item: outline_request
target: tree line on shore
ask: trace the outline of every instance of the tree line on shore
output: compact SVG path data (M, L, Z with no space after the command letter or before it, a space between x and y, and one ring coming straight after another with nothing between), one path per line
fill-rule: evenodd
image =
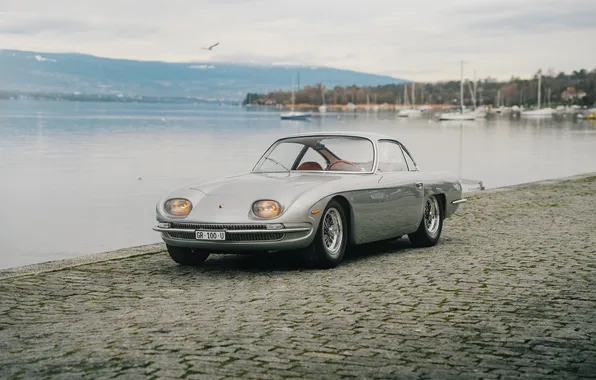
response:
M357 104L384 104L404 104L404 96L407 104L451 104L458 105L460 101L460 81L444 81L432 83L415 83L414 100L412 100L412 83L392 84L377 86L336 86L332 88L326 88L321 84L305 86L294 93L294 104L323 105L323 95L326 104L334 105ZM475 87L473 82L464 79L464 104L473 106L473 98L475 94L477 105L508 106L519 105L532 106L537 104L538 90L538 72L532 78L524 79L513 77L508 81L501 82L489 77L477 81ZM569 105L574 104L590 106L596 104L596 69L589 71L582 69L568 74L563 72L557 74L551 70L541 74L541 104L546 105ZM267 94L247 93L242 105L287 105L292 103L292 91L274 91Z

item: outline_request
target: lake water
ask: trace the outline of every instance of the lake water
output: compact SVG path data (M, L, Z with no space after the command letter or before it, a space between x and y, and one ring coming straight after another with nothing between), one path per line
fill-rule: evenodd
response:
M395 137L408 147L421 169L449 171L464 178L480 180L489 188L596 171L596 124L587 121L561 120L513 120L506 116L474 122L440 122L427 119L400 119L392 112L373 114L329 114L308 122L279 120L279 113L260 109L173 105L10 101L0 101L0 197L2 204L0 215L0 269L162 241L151 228L154 224L155 203L166 192L192 183L250 171L264 150L278 137L299 132L337 130L374 131Z

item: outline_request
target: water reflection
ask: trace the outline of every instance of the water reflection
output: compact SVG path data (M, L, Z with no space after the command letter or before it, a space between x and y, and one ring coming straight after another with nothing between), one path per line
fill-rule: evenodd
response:
M468 122L441 122L423 117L412 119L397 117L394 112L332 113L314 117L310 122L279 120L279 113L256 109L171 105L20 102L0 102L0 195L4 202L0 220L0 267L8 267L160 241L150 228L153 224L155 202L166 192L188 184L249 171L263 152L275 139L291 133L337 130L370 131L387 134L403 142L413 154L421 170L448 171L461 177L482 180L487 188L596 171L596 124L564 117L553 120L515 119L505 115L493 119Z

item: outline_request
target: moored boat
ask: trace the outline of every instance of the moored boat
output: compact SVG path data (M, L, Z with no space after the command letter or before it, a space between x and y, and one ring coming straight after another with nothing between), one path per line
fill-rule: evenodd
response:
M289 112L281 113L280 116L282 120L304 120L309 119L312 117L312 113L308 112L304 112L296 111L294 109L295 103L294 82L294 78L292 78L292 102L291 111Z
M460 92L460 112L451 112L443 113L439 116L439 120L458 120L462 121L467 120L475 120L478 116L476 112L474 111L463 112L465 108L464 105L463 90L464 92L463 84L463 60L461 63L461 69Z
M423 112L419 109L410 108L408 109L403 109L398 112L398 116L401 117L407 117L420 116L422 113Z
M439 120L475 120L477 116L476 113L470 112L463 112L465 113L458 112L454 112L452 113L444 113L440 115Z
M312 113L308 112L289 111L291 112L281 113L281 119L284 120L302 120L309 119L312 117Z
M521 117L552 117L554 112L553 108L546 108L542 109L541 106L541 69L538 72L538 82L537 105L537 109L530 110L521 112Z

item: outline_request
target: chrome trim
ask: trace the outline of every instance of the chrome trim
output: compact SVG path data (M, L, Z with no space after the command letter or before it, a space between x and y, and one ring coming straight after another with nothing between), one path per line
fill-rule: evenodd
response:
M171 223L170 228L177 228L189 230L251 230L249 229L258 230L263 230L267 229L267 224L247 223L239 224L231 223L194 223L186 221L182 223Z
M186 233L193 232L196 230L191 229L187 229L169 228L163 228L155 226L151 228L155 231L162 232L179 232Z
M301 232L310 231L311 229L307 227L298 227L296 228L286 228L274 230L269 230L265 229L261 230L243 230L209 229L204 230L206 231L224 231L229 234L234 234L257 233L282 233ZM162 228L155 226L152 229L159 232L179 232L188 233L196 231L196 229L190 229L168 228Z
M232 234L253 233L282 233L301 232L310 231L310 228L306 227L302 227L298 228L286 228L274 230L226 230L227 233Z
M460 200L455 200L450 203L452 204L459 204L466 203L467 201L467 199L458 199Z

